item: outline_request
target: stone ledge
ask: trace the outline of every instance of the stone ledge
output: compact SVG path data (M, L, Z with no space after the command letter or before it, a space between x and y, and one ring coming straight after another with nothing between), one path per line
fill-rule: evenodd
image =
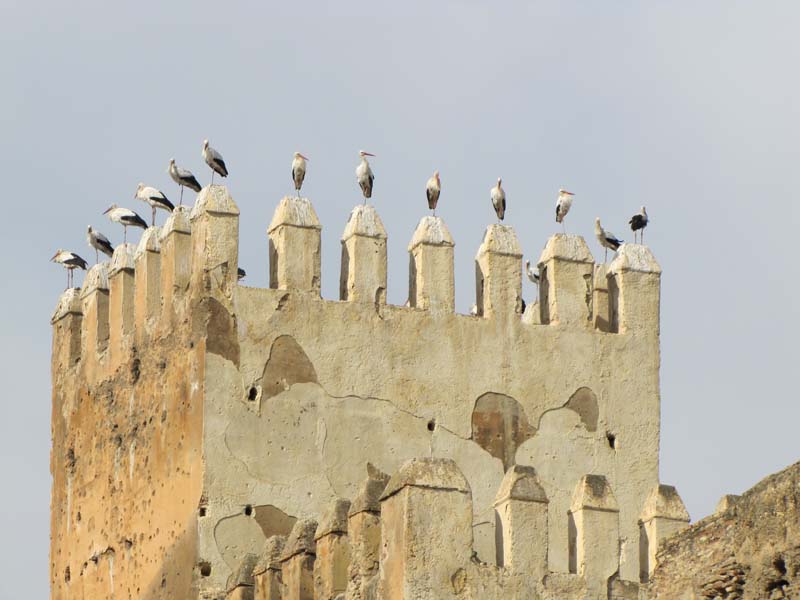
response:
M280 202L278 206L275 210L267 232L271 233L278 227L284 225L321 230L321 224L311 203L308 198L299 198L292 196L285 196Z

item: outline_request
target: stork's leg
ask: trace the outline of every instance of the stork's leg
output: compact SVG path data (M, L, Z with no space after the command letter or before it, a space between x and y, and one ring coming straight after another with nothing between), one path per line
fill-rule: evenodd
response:
M183 189L184 189L182 185L179 185L180 191L180 205L182 205L182 201Z
M100 263L99 262L99 254L97 249L95 247L96 259L96 264Z
M156 226L155 225L156 209L154 205L152 208L152 226Z
M211 184L213 187L214 182L215 172L212 168L212 177Z
M607 263L607 255L608 249L606 246L605 251L604 263Z
M127 226L125 224L124 226L124 243L126 243L127 230Z

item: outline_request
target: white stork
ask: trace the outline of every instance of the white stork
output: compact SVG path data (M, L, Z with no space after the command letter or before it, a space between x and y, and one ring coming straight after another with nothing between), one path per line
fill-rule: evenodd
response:
M295 152L293 156L292 167L292 176L298 199L300 196L300 192L305 176L307 167L306 162L309 159L299 152Z
M556 208L556 222L562 224L562 229L565 233L565 227L563 221L570 209L572 204L574 194L563 189L559 189L559 193Z
M641 206L640 212L632 216L629 222L631 228L634 233L635 242L636 244L636 232L639 231L640 238L640 242L643 243L643 237L644 229L648 226L649 218L646 211L645 206Z
M180 186L180 203L182 206L182 196L184 187L188 187L194 191L199 193L203 189L195 177L189 170L178 167L175 163L175 158L170 158L168 171L171 178Z
M540 274L538 270L532 270L531 264L528 259L525 264L526 268L526 273L530 281L538 287L540 279Z
M613 233L604 229L601 225L600 219L598 216L595 220L595 234L598 241L605 249L605 255L604 262L607 262L607 253L608 249L611 249L616 252L618 249L624 242L616 237Z
M357 181L362 191L364 198L364 204L366 204L366 200L371 198L373 189L374 175L366 157L370 156L374 157L375 155L365 151L361 150L359 154L361 161L356 170Z
M51 259L51 261L62 265L67 271L67 286L68 288L72 287L73 281L73 272L75 268L79 268L85 270L87 269L87 264L85 260L75 253L61 249L58 249Z
M435 170L432 176L427 183L426 191L429 209L433 211L434 216L441 190L441 185L439 171Z
M211 184L213 185L215 173L223 177L228 177L228 172L224 160L220 153L210 146L208 140L204 139L203 146L202 155L206 163L212 170L212 179Z
M87 241L90 247L94 248L96 253L96 263L99 263L99 255L98 251L102 252L112 258L114 249L107 237L100 232L94 230L90 224L87 230Z
M124 228L124 241L126 244L127 228L129 226L139 227L143 229L147 229L147 224L140 216L130 209L119 207L115 204L112 204L109 208L104 211L103 214L108 214L110 220L116 223L122 224Z
M490 194L492 204L499 220L503 221L506 209L506 196L501 184L503 179L498 178L496 186L491 189Z
M133 198L142 200L148 203L152 209L152 225L155 225L156 208L160 208L169 212L174 211L174 206L166 197L164 193L150 186L146 186L140 182Z

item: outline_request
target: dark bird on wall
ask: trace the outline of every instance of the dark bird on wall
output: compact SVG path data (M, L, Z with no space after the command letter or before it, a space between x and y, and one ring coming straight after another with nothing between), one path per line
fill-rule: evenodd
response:
M639 233L640 239L640 243L643 243L643 237L644 229L647 227L649 220L645 207L642 205L640 212L632 216L629 222L631 229L634 233L635 240L634 243L636 243L637 230Z
M73 273L74 269L79 268L85 270L87 269L87 264L85 260L75 253L61 249L58 249L51 259L51 261L62 265L67 271L67 287L70 288L73 284Z
M213 186L214 180L214 174L218 174L222 177L228 177L228 172L224 160L220 153L210 146L207 138L203 143L202 155L206 163L212 170L212 178L211 183Z
M183 187L188 187L194 191L199 193L202 189L201 186L195 177L189 170L178 167L175 163L175 158L170 158L168 171L172 179L179 185L180 191L180 204L182 204Z
M96 253L96 263L99 262L99 255L98 251L103 253L112 258L114 249L112 245L106 236L99 232L94 230L90 224L87 230L87 241L90 247L94 248Z
M604 229L601 225L599 216L595 221L595 234L600 245L605 248L605 257L604 262L607 262L607 253L608 249L611 249L616 252L618 249L624 242L616 237L613 233Z

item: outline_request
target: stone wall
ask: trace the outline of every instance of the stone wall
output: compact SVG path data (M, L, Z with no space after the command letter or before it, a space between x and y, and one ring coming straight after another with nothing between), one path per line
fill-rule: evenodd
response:
M740 598L767 599L800 597L800 462L766 478L739 497L725 497L716 513L667 539L657 553L658 565L653 575L650 591L650 597L669 599L718 599L732 600Z
M543 277L538 299L522 311L520 246L513 228L489 225L476 255L476 316L454 313L453 240L441 218L423 217L409 244L409 303L403 307L386 304L386 231L373 206L357 205L344 227L339 301L320 298L321 225L308 199L283 198L268 228L270 289L237 286L239 210L223 186L209 186L200 193L194 209L177 208L164 227L146 230L138 247L121 246L110 263L93 267L81 289L64 292L53 319L53 529L51 577L54 598L113 593L130 597L221 597L234 585L246 593L241 572L268 540L305 528L267 559L259 576L273 583L288 576L313 587L316 575L303 579L313 546L324 548L320 569L332 577L330 591L340 590L347 545L342 541L341 515L323 519L330 531L311 530L310 520L319 519L337 498L358 499L367 463L377 472L396 473L410 458L429 457L451 460L469 487L470 535L474 559L501 569L522 558L497 510L496 497L504 478L516 468L533 468L548 504L545 534L533 562L553 588L573 589L577 577L598 594L648 575L653 545L686 520L672 511L658 480L659 404L659 266L646 246L625 244L610 265L596 265L583 238L559 234L548 240L538 263ZM619 552L600 567L576 532L590 530L602 522ZM379 521L374 501L356 512L358 539L373 539ZM359 568L355 594L374 589L376 561L354 559ZM613 493L613 507L593 514L600 481ZM293 568L275 569L288 552ZM508 517L534 523L542 516Z

